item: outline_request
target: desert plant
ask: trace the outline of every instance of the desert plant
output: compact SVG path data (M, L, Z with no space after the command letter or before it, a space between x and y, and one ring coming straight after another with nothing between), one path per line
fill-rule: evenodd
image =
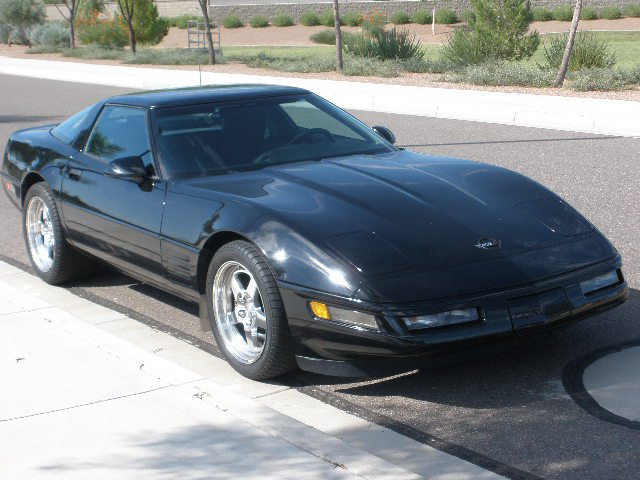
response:
M284 14L277 14L273 20L273 24L278 27L284 27L293 26L294 22L291 16Z
M603 68L591 68L581 70L570 77L571 81L571 88L580 91L604 91L621 90L634 84L633 72L626 70Z
M28 33L30 28L36 25L43 24L45 19L45 10L43 4L38 1L32 0L2 0L0 3L0 23L9 25L11 30L8 36L8 40L16 43L23 43L29 45L30 41Z
M598 13L595 8L587 6L582 9L580 16L580 20L595 20L599 18Z
M554 74L550 71L541 71L535 67L529 66L516 62L491 62L483 64L471 65L454 71L450 73L445 77L447 81L459 83L467 83L477 85L500 86L514 85L518 86L539 87L547 87L551 85L554 79Z
M410 15L405 12L397 12L393 14L392 14L390 18L391 23L395 25L403 25L407 24L411 22Z
M250 26L254 28L263 28L268 27L269 23L268 19L266 17L262 16L253 16L249 21Z
M30 38L32 45L49 47L68 48L70 45L70 30L57 23L45 23L47 24L37 26L31 29Z
M610 49L608 42L601 40L591 32L579 32L576 36L572 54L570 59L569 70L575 71L587 68L610 68L614 66L616 62L615 54ZM544 69L552 69L557 70L561 63L568 39L568 34L560 36L554 36L549 43L544 49L544 63L540 67Z
M305 26L315 26L320 25L320 19L318 14L314 12L305 12L300 18L300 23Z
M88 45L94 45L105 48L121 48L128 44L128 36L126 31L121 23L117 21L97 21L90 23L83 23L78 26L78 37L83 44Z
M395 62L391 61L383 61L375 58L357 57L349 57L344 69L343 73L348 76L373 76L377 77L390 78L399 76L400 70Z
M428 11L424 10L419 10L414 13L411 18L413 22L417 24L424 25L431 24L432 22L432 13Z
M335 30L327 29L313 34L309 37L312 42L320 44L331 45L336 45L336 35Z
M376 33L384 30L384 27L387 21L387 19L383 12L375 10L361 16L361 24L363 32L368 35L372 35Z
M441 9L436 11L435 16L435 22L439 24L453 24L458 23L458 18L455 10L448 8L444 8L446 9Z
M226 28L229 29L233 29L242 27L243 23L241 19L237 16L233 15L225 17L222 21L222 25Z
M640 4L636 4L634 5L628 5L623 9L624 16L629 17L640 17Z
M134 0L135 9L135 13L132 24L135 32L136 41L142 44L148 44L153 45L158 44L167 33L169 28L169 22L159 16L157 8L153 0Z
M536 7L531 10L531 16L534 21L540 21L544 22L553 20L553 16L552 11L547 8L543 7Z
M604 19L610 20L614 20L622 18L622 12L620 8L616 6L608 6L600 9L600 17Z
M334 27L335 25L335 20L333 11L329 10L325 10L320 14L319 15L320 24L324 26L330 27Z
M361 22L361 15L357 13L353 12L349 12L342 15L341 16L341 20L342 24L349 26L354 27L360 26Z
M552 14L553 20L560 21L571 21L573 17L573 8L568 5L562 5L556 7L552 10Z
M412 58L419 59L424 58L424 53L416 36L404 29L394 28L388 31L382 30L375 31L371 34L365 34L353 35L345 39L345 51L353 56L358 57L376 58L380 60L399 60Z
M474 10L474 16L470 21L468 28L461 28L456 30L442 50L442 55L451 63L466 65L484 63L492 59L509 60L517 60L531 57L536 50L540 41L537 32L529 33L530 13L527 6L526 0L471 0Z
M193 65L206 64L208 61L208 53L202 50L188 49L152 49L148 48L139 50L136 55L131 55L123 60L123 63L130 64L170 65Z
M466 23L469 24L473 24L471 23L475 22L476 16L474 11L472 10L466 10L461 16L461 20Z

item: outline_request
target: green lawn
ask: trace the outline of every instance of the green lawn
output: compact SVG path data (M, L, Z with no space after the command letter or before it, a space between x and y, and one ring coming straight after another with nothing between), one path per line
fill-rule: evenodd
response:
M234 57L249 57L264 53L270 56L286 59L289 58L305 58L321 56L329 56L334 54L335 50L335 46L328 46L318 45L320 46L299 47L277 46L249 46L245 47L239 46L235 46L223 47L223 52L225 56Z

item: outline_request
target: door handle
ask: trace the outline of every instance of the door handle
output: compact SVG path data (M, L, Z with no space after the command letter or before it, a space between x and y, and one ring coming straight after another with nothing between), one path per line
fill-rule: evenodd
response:
M69 178L74 180L78 180L81 178L82 172L80 169L73 168L69 168L68 170L68 174Z

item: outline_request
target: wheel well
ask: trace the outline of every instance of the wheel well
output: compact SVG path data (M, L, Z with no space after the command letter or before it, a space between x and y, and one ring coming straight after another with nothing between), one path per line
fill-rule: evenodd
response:
M30 172L25 178L22 183L21 190L21 206L24 206L24 202L26 195L28 191L34 184L45 181L43 177L36 173Z
M241 235L234 232L224 231L212 235L207 241L201 251L198 261L197 275L198 283L198 290L201 295L205 293L206 287L206 279L209 265L211 260L219 248L220 248L226 244L236 240L243 240L249 242L251 241Z

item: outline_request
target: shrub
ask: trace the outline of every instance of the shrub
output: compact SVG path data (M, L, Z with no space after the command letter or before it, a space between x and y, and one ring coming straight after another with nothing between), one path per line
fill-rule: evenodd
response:
M468 10L462 13L461 20L467 24L471 24L475 22L476 18L475 12L472 10Z
M435 16L435 22L439 24L453 24L458 23L458 18L456 12L452 9L447 8L441 9L436 11Z
M30 40L33 45L40 46L62 48L68 48L70 43L70 38L69 29L62 26L62 25L54 23L49 23L32 28L30 34Z
M575 71L587 68L610 68L614 66L616 62L615 54L610 49L608 42L600 40L593 33L587 32L578 32L576 36L574 46L570 60L569 69ZM549 45L544 47L544 55L545 63L539 67L555 70L559 68L569 36L565 35L552 37Z
M410 16L405 12L397 12L393 14L392 14L390 18L391 23L395 25L404 25L410 23Z
M312 73L332 71L336 68L335 58L330 56L305 57L291 58L274 57L262 52L256 55L244 59L248 66L255 68L264 68L287 72Z
M329 27L333 27L335 26L335 22L334 13L332 10L327 10L322 12L319 16L320 24Z
M546 87L551 85L554 79L554 72L548 71L541 71L540 69L515 62L491 62L482 64L468 66L462 69L456 70L446 76L446 80L451 82L493 86L505 86L510 85L536 87Z
M598 19L598 13L595 8L587 6L582 9L580 16L580 20L594 20Z
M132 54L121 49L106 48L95 45L88 45L90 46L79 47L62 51L62 55L66 57L91 59L106 60L122 60L129 56L133 55Z
M167 33L169 28L168 21L160 17L156 6L154 0L134 0L135 12L133 19L133 25L136 36L136 41L141 44L149 44L153 45L158 44Z
M190 20L203 21L203 18L192 15L183 15L178 17L174 17L170 19L168 19L170 26L176 27L180 29L188 29L188 23Z
M424 58L424 54L420 43L415 35L410 33L406 30L393 28L389 31L380 30L368 35L363 34L350 36L345 39L345 51L350 54L357 57L374 58L381 60L392 60L407 59L411 58L420 59Z
M391 61L383 61L374 58L352 57L348 57L345 61L343 73L348 76L371 76L387 78L391 78L399 76L400 72L395 62Z
M318 15L314 12L305 12L300 18L300 23L305 26L315 26L320 25L320 19Z
M294 24L293 18L285 14L278 14L274 19L273 24L278 27L286 27L293 26Z
M11 42L26 44L30 44L28 33L30 28L36 25L44 24L45 18L45 10L43 4L35 0L2 0L0 3L0 23L9 25L12 28L8 36Z
M445 59L452 63L462 65L470 65L484 63L492 59L511 60L517 60L531 57L536 50L540 41L537 32L528 33L530 18L529 11L525 0L472 0L475 14L468 27L456 29L443 49L442 54Z
M331 45L336 45L336 34L335 30L327 29L329 30L324 30L313 34L309 37L312 42L320 44Z
M225 17L222 21L222 25L226 28L229 29L233 29L242 27L243 23L241 19L237 16L233 15Z
M256 28L263 28L268 26L269 22L267 18L263 16L255 16L249 20L249 23L251 27Z
M640 4L635 4L637 5L629 5L625 7L623 11L625 16L628 17L640 17Z
M195 65L208 63L208 53L202 50L188 49L147 49L140 49L135 55L131 55L123 61L123 63L132 64L170 65Z
M432 17L432 13L424 10L422 10L415 12L412 16L412 21L417 24L424 25L431 24L433 19Z
M620 8L615 6L608 6L601 9L600 13L600 17L604 19L613 20L622 18L622 12Z
M605 91L620 90L633 84L634 83L633 72L627 70L604 68L592 68L588 69L584 69L572 75L571 88L580 91Z
M78 26L78 37L81 42L86 45L96 45L105 48L122 48L129 43L128 33L121 23L116 21L97 21L92 23L83 23Z
M0 24L0 43L8 44L9 38L11 32L11 28L9 25L5 24Z
M354 12L349 12L341 16L341 23L347 25L347 26L356 27L361 25L362 18L361 15Z
M537 7L532 9L531 14L533 21L540 21L544 22L548 21L553 20L553 15L552 11L547 8L541 7Z
M553 20L560 21L571 21L573 17L574 10L571 6L567 5L557 6L552 10L552 14Z
M412 73L443 73L455 70L456 66L451 64L448 62L441 59L434 61L429 60L412 58L412 59L399 60L395 61L398 68L404 71Z

